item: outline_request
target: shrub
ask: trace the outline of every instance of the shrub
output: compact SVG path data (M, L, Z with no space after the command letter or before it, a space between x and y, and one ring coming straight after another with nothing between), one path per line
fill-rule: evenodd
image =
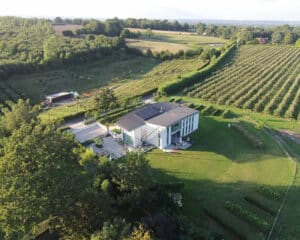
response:
M260 216L253 212L246 209L242 206L238 204L227 201L224 207L234 214L240 217L246 221L257 226L259 229L265 232L266 232L270 229L271 225L268 221L260 217Z
M236 117L236 115L230 110L225 110L222 115L222 116L224 119L228 119Z
M216 109L216 110L212 112L212 116L221 116L223 112L224 111L220 109Z
M195 109L201 112L204 108L205 110L205 106L203 105L199 105L198 107L197 105Z
M121 134L121 130L116 128L115 128L111 130L113 131L112 132L116 133L117 134Z
M281 193L269 187L265 186L258 186L256 190L260 193L267 197L272 199L278 201L282 199L282 194L279 194Z
M182 99L180 98L177 99L173 102L177 103L181 103L182 101Z
M236 130L251 144L255 147L258 148L263 148L264 145L261 139L260 139L256 136L247 131L247 129L246 129L237 123L233 123L231 126L232 128Z
M60 127L58 130L62 132L64 132L71 129L69 126L63 126L65 127Z
M255 198L251 196L245 196L244 199L248 202L252 204L266 212L267 212L272 215L275 216L277 211L278 210L269 205L259 199Z
M215 110L216 109L212 106L210 106L206 107L203 111L202 109L202 114L205 115L211 115Z
M103 144L103 142L101 138L99 137L98 137L94 139L94 142L97 148L102 148Z

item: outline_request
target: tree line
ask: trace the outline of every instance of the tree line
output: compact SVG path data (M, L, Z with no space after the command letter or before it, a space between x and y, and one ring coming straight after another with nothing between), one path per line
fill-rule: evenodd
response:
M74 38L59 36L54 33L51 21L43 19L29 19L14 17L0 17L0 79L7 79L11 74L20 73L25 73L53 66L60 66L64 64L87 62L106 55L110 54L126 46L123 38L119 37L119 32L110 37L102 35L87 35ZM109 24L108 29L111 24Z
M266 27L254 26L245 26L225 25L207 24L199 22L200 23L181 23L176 20L172 20L145 19L147 18L139 19L132 18L122 19L115 18L113 19L109 19L103 22L96 20L78 19L74 19L75 22L80 22L84 27L85 31L89 31L89 29L97 29L96 24L101 25L100 32L105 33L105 26L111 23L118 24L120 34L122 30L121 28L135 28L159 30L173 31L194 32L200 35L219 37L226 39L238 40L241 43L257 43L256 38L268 38L271 43L275 43L294 44L300 37L300 27L295 27L287 25ZM61 19L59 17L53 20L54 23L67 24L73 22L69 19ZM114 31L112 32L116 33L119 31ZM93 28L89 25L95 26ZM96 33L98 30L92 32Z

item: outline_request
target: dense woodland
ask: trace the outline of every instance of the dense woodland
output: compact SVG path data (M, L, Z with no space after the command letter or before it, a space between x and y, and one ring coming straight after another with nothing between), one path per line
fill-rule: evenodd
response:
M30 72L47 67L56 66L61 66L61 64L74 63L81 63L92 60L111 53L125 45L120 37L107 37L103 35L95 35L91 36L87 35L74 38L59 36L55 35L51 22L46 20L38 19L27 19L12 17L2 17L0 20L0 78L5 79L10 75L16 73L22 73Z

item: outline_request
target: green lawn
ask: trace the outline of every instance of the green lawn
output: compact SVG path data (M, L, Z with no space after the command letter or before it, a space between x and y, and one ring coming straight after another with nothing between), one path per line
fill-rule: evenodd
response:
M94 62L81 65L68 66L60 69L47 71L25 75L15 75L8 80L9 84L15 89L22 92L27 97L31 99L35 104L45 97L45 95L61 91L75 90L81 93L110 84L112 84L128 80L128 79L133 80L138 79L154 67L160 63L160 61L152 58L143 57L125 54L119 54L112 56L107 56L100 60Z
M274 218L252 205L245 202L244 197L248 195L261 198L255 190L258 185L266 185L281 192L288 183L292 174L292 164L284 155L280 149L270 137L260 132L258 133L264 141L266 145L265 149L261 150L256 149L249 145L247 141L238 133L227 127L228 122L219 117L200 117L200 129L192 135L193 146L189 149L176 154L164 153L159 150L154 150L146 155L155 170L158 180L167 181L179 180L185 182L184 195L184 212L202 225L206 222L208 217L203 211L204 208L214 213L231 224L236 223L232 227L236 228L250 239L258 239L265 234L250 224L234 216L224 209L224 204L228 200L244 205L250 210L260 214L271 222ZM208 224L212 230L220 229L219 224ZM255 128L249 123L248 127L251 131L256 132ZM221 230L225 235L228 234L228 229L221 228ZM266 206L271 200L262 198ZM279 207L279 202L271 202L275 207Z

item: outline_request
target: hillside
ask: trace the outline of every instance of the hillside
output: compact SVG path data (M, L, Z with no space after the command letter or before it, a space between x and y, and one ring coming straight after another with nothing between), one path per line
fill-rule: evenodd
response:
M299 88L300 84L300 49L287 46L273 46L247 45L239 47L232 61L226 64L220 69L212 73L209 77L185 90L185 93L189 96L202 99L208 101L233 106L239 108L250 109L254 111L267 113L283 117L299 119L300 105L300 92Z

